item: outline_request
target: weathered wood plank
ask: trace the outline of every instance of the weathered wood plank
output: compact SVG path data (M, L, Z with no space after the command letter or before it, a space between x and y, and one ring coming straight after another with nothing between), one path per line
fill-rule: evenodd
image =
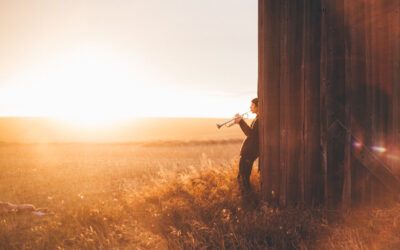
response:
M348 1L344 1L344 10L343 10L345 33L344 37L345 57L345 102L344 106L345 118L344 122L347 128L344 143L343 181L342 202L342 208L349 208L351 205L351 158L352 160L351 151L351 143L352 123L351 119L352 107L352 80L352 66L353 60L352 49L352 45L353 40L351 35L354 31L354 27L351 12L352 3Z
M266 136L265 125L266 121L265 102L265 93L264 88L265 82L264 78L265 78L264 74L265 54L264 50L265 40L264 36L265 32L264 23L264 8L265 10L264 0L259 0L258 3L258 86L259 110L260 113L259 118L259 131L260 129L259 138L259 148L260 154L259 158L260 180L260 186L264 199L267 198L265 194L264 190L267 190L266 182L266 178L267 172L265 158L266 146L267 144L265 140Z
M289 36L288 32L289 22L292 22L292 16L289 16L288 9L289 2L283 0L280 7L281 9L280 32L280 92L280 153L279 160L280 158L281 180L281 190L279 198L279 201L282 206L286 206L287 202L287 195L290 183L289 175L290 169L288 166L288 153L289 149L288 140L288 131L290 127L289 122L288 112L289 106L289 100L288 93L290 89L289 76L289 70L288 63L289 65L288 40Z
M389 113L390 117L389 128L391 136L390 139L389 150L391 151L390 156L388 159L388 164L390 164L393 169L397 169L400 165L400 158L398 158L400 153L400 145L399 137L400 131L399 127L400 103L399 99L400 91L400 54L399 50L400 44L400 1L397 1L391 9L392 9L389 16L388 26L389 34L388 40L390 41L390 45L388 47L390 54L388 55L389 63L388 70L390 71L388 76L391 82L391 103Z
M289 3L289 16L291 16L291 20L289 30L289 44L287 53L289 54L290 62L288 65L290 74L288 78L289 82L289 90L286 94L289 100L286 110L289 122L288 139L288 163L290 186L288 190L288 198L291 205L296 205L300 200L300 190L299 171L303 166L303 156L300 154L304 146L303 132L304 122L304 80L302 77L304 69L302 68L303 54L303 30L304 0L296 0Z
M280 2L271 0L264 0L262 4L262 27L264 30L262 41L264 44L264 48L263 56L265 59L262 66L263 74L263 78L261 82L261 90L264 94L263 103L263 108L260 113L263 118L260 122L261 134L264 144L261 149L260 154L260 158L263 163L264 170L262 175L263 181L263 195L267 200L275 201L279 197L280 189L280 163L279 159L280 153L280 103L279 99L280 91L280 78L279 74L280 70L280 31L279 27L280 19Z
M345 55L344 32L344 0L337 1L326 1L326 24L327 40L326 44L327 48L327 55L328 59L327 64L327 113L328 127L337 120L345 121L345 115L344 109L345 101ZM343 188L343 168L344 154L345 134L333 134L328 132L328 151L327 155L328 171L328 206L332 208L339 206L342 198Z
M324 189L323 182L323 170L320 163L320 87L320 71L321 49L321 16L322 10L320 1L304 1L304 39L303 45L304 49L303 56L304 65L303 69L304 83L304 127L303 131L304 145L302 152L304 155L304 183L305 195L301 198L309 204L321 204L323 201L323 193Z
M393 117L392 123L393 129L392 128L393 141L393 145L392 149L396 152L393 152L392 167L396 168L400 166L400 1L397 1L392 14L391 27L391 32L393 33L392 48L392 77L393 99L393 107L392 111Z
M372 41L373 36L371 22L372 14L372 9L369 0L364 0L364 8L365 20L364 24L365 34L365 76L366 94L366 98L367 102L365 107L365 118L363 126L364 130L363 135L361 138L363 144L367 145L371 145L373 142L373 134L372 132L375 128L373 118L374 120L374 105L373 98L374 100L373 83L373 39ZM368 180L365 184L369 192L363 197L364 201L374 202L373 194L375 189L374 186L374 182L373 178L365 178Z
M365 75L366 70L365 33L365 4L363 0L356 0L347 3L346 10L348 20L347 25L347 37L351 42L351 50L349 54L349 59L346 64L351 70L348 74L346 71L346 77L351 83L351 98L349 103L351 103L350 124L345 125L351 128L351 133L362 140L366 134L367 136L369 130L368 115L368 103L367 99ZM352 188L351 193L351 198L358 203L362 203L363 200L368 203L369 199L365 192L368 189L370 180L369 180L367 172L363 171L364 169L360 162L353 158L350 160ZM347 144L350 148L351 152L350 157L354 152L355 149L348 140Z

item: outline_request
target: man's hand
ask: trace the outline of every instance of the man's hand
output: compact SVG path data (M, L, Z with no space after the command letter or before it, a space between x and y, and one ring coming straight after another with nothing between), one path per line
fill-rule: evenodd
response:
M235 114L234 118L235 116L235 120L234 123L237 124L244 118L239 114Z

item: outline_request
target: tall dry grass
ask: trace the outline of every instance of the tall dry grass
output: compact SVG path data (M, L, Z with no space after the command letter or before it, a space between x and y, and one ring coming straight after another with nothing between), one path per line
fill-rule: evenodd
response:
M50 209L55 215L40 216L24 213L0 213L0 249L166 249L241 249L268 248L272 249L323 248L333 249L344 248L395 247L399 245L400 205L387 209L369 209L328 222L326 212L318 209L279 209L261 201L259 196L257 166L253 171L252 180L254 192L245 196L240 194L236 181L238 155L240 147L240 141L170 143L166 142L135 144L6 144L0 145L0 200L15 203L29 203Z

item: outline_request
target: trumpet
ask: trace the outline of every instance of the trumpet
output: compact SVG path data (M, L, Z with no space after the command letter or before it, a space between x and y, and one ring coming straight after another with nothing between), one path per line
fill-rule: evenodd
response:
M225 121L221 123L217 123L216 125L219 130L222 126L230 127L234 125L234 120L240 117L242 117L242 119L244 119L248 118L248 114L252 111L249 111L244 113L238 117L234 117L231 119Z

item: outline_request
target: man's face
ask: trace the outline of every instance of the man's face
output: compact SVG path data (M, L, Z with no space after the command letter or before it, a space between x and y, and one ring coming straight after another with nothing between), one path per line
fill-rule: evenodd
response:
M251 112L253 113L258 114L258 108L252 101L250 108Z

